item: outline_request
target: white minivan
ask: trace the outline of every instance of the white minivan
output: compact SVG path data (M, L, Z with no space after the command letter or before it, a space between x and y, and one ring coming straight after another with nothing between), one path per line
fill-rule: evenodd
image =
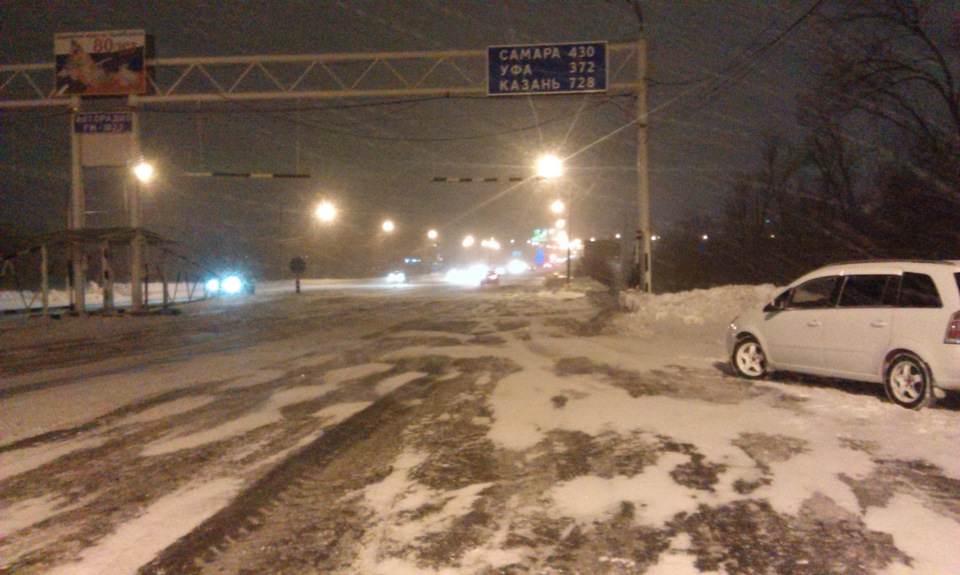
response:
M743 377L756 380L775 370L882 383L890 401L908 408L917 408L932 402L936 389L960 390L960 261L938 261L905 261L859 262L830 265L804 275L779 292L771 302L760 308L748 310L732 321L727 333L727 345L734 369Z

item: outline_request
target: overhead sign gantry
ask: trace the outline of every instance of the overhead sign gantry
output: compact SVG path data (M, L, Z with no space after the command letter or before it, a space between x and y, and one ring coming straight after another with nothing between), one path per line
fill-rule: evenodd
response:
M145 105L185 102L219 102L261 100L425 96L478 94L499 95L565 94L618 91L636 94L636 109L638 193L640 217L634 263L640 279L637 287L649 292L651 283L650 258L649 194L647 186L646 133L646 40L620 43L590 42L491 47L486 50L464 50L382 53L151 58L147 56L141 67L132 50L139 50L144 43L137 32L135 41L117 32L111 33L115 42L98 44L99 48L119 54L115 60L128 63L112 81L135 87L125 96L128 112ZM0 65L0 110L49 106L68 106L76 113L95 111L83 107L88 90L56 81L58 64L62 73L74 46L103 37L104 33L86 33L62 37L56 64ZM70 229L83 228L82 168L77 134L73 134L74 157L72 180ZM131 122L135 140L138 136L136 114ZM81 70L89 71L81 57Z

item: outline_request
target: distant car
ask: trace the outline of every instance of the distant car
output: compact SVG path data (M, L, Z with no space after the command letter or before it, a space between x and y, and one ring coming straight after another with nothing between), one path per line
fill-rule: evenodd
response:
M500 278L499 274L495 271L491 270L484 275L480 281L480 286L498 286L500 282Z
M395 284L399 284L408 283L409 279L406 273L402 271L393 271L388 274L386 279L387 283Z
M919 408L933 401L935 387L944 390L960 390L960 261L891 261L887 262L864 262L830 265L807 274L788 285L769 304L744 312L732 322L727 333L727 346L734 370L743 377L755 380L777 370L881 383L890 401L907 408Z
M249 278L241 274L234 274L233 273L208 279L205 286L208 295L214 296L219 295L254 294L255 290L255 283Z

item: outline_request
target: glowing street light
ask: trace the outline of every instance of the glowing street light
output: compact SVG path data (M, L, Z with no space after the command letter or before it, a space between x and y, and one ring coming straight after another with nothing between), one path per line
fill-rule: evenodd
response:
M435 241L438 237L438 232L434 229L432 229L427 232L427 235L428 239Z
M563 201L558 199L553 202L550 207L551 211L555 214L560 214L564 212L566 207Z
M147 183L152 180L154 173L154 167L148 162L142 160L134 166L133 171L138 180L143 183Z
M315 210L315 215L320 221L329 223L335 219L337 211L335 206L330 201L323 201L318 204Z
M464 248L468 248L472 247L475 243L475 239L472 235L468 235L462 240L462 245Z
M482 240L481 245L482 247L487 248L492 250L496 250L500 249L500 244L495 238L486 239Z
M393 232L395 229L395 225L392 220L386 219L382 224L381 228L384 232L389 233Z
M501 246L499 242L495 238L491 237L491 238L482 240L481 247L485 248L489 250L488 255L488 266L492 267L493 257L493 252L499 250Z
M561 159L556 156L551 154L547 154L538 158L536 165L536 172L539 177L546 179L553 179L562 175L563 171L563 163Z

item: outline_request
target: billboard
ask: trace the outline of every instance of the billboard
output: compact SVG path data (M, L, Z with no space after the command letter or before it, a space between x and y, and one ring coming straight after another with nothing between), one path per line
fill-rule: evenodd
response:
M55 35L54 42L56 77L56 87L55 92L56 96L117 95L142 94L146 91L145 55L146 36L143 30L64 33Z

